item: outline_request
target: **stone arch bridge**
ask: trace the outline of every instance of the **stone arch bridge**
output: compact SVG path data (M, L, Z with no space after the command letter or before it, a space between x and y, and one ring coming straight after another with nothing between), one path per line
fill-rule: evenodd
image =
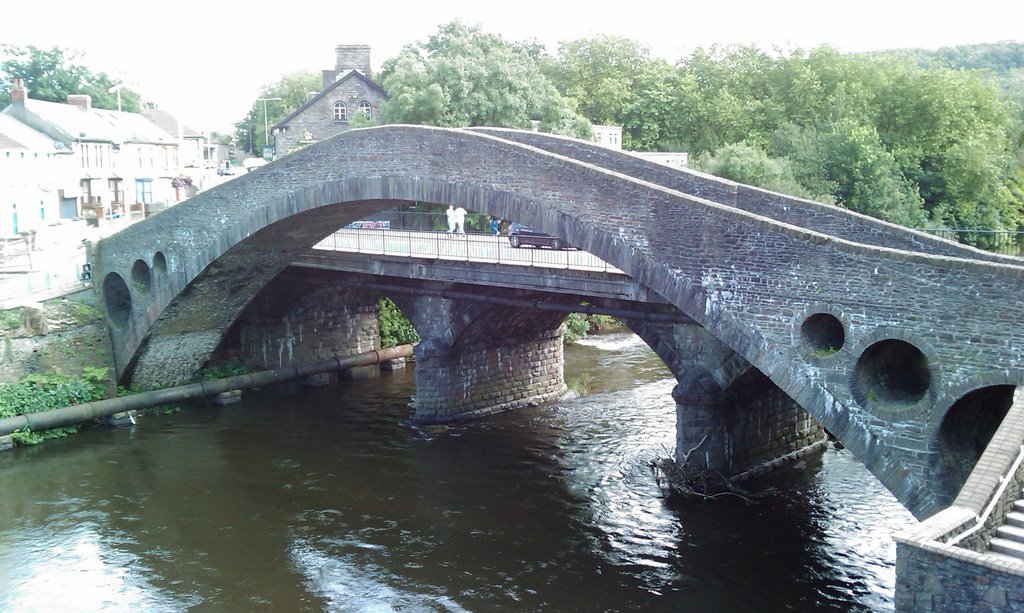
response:
M404 125L350 131L241 176L97 243L95 265L121 380L141 385L170 384L186 379L208 359L232 324L274 278L335 228L406 201L450 204L531 225L589 251L625 272L655 302L670 305L690 323L636 325L661 356L671 355L680 430L709 431L720 454L708 454L710 463L727 461L731 448L744 445L727 416L752 395L738 392L754 373L835 435L914 513L924 517L949 504L965 478L955 467L960 456L977 457L1024 377L1024 267L1019 263L842 210L659 165L573 139L504 130L452 130ZM421 303L418 318L445 321L448 328L417 348L418 363L439 377L468 377L489 347L479 322L500 323L504 315L480 307L453 310L441 299ZM561 317L534 318L540 340L517 340L519 358L547 352ZM752 420L746 428L792 428L792 423ZM685 451L695 436L677 431L677 450Z

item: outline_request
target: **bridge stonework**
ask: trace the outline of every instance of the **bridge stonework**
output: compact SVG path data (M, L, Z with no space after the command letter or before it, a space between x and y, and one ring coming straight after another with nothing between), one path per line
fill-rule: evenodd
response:
M359 354L380 347L377 297L369 293L315 283L307 279L281 275L270 284L244 309L235 325L239 353L246 362L260 369L272 369ZM346 377L372 375L380 370L374 366L346 370Z
M422 338L415 348L416 366L416 393L414 421L421 423L449 422L549 401L563 396L566 391L563 370L563 328L560 314L456 301L432 296L420 296L409 301L401 299L397 301L410 318Z
M100 242L95 266L109 318L121 378L164 383L190 375L214 349L228 326L261 287L333 229L400 202L417 201L453 205L531 225L599 256L680 310L770 380L838 438L916 515L927 516L950 504L956 492L947 476L940 433L946 416L962 397L982 388L1024 384L1024 267L960 246L850 214L838 208L737 188L737 193L766 195L714 202L701 196L730 191L727 183L686 194L687 180L670 187L637 177L651 167L625 153L616 167L601 158L579 159L487 134L409 126L389 126L345 132L206 192ZM833 220L818 227L814 219Z

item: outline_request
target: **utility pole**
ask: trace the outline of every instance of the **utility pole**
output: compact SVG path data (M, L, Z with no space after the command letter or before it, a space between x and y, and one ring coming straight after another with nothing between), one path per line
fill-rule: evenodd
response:
M263 102L264 110L265 138L264 151L269 145L269 136L267 103L269 101L279 101L282 99L279 97L272 97L268 98L259 98L258 100Z

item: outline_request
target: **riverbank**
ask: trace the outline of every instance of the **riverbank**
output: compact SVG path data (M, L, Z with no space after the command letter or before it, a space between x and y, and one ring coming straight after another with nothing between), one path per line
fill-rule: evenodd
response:
M96 295L89 289L32 305L0 311L0 333L4 349L0 355L0 383L13 383L33 374L54 373L70 376L79 376L86 367L110 369L111 376L110 391L114 391L113 374L113 358L109 337L101 311L96 307Z

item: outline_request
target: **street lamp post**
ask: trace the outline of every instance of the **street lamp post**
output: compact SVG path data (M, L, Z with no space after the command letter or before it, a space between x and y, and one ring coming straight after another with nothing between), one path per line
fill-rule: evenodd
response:
M270 101L279 101L282 99L279 97L272 97L268 98L259 98L258 100L263 102L264 109L265 137L265 141L264 150L269 146L269 130L268 125L267 102Z

